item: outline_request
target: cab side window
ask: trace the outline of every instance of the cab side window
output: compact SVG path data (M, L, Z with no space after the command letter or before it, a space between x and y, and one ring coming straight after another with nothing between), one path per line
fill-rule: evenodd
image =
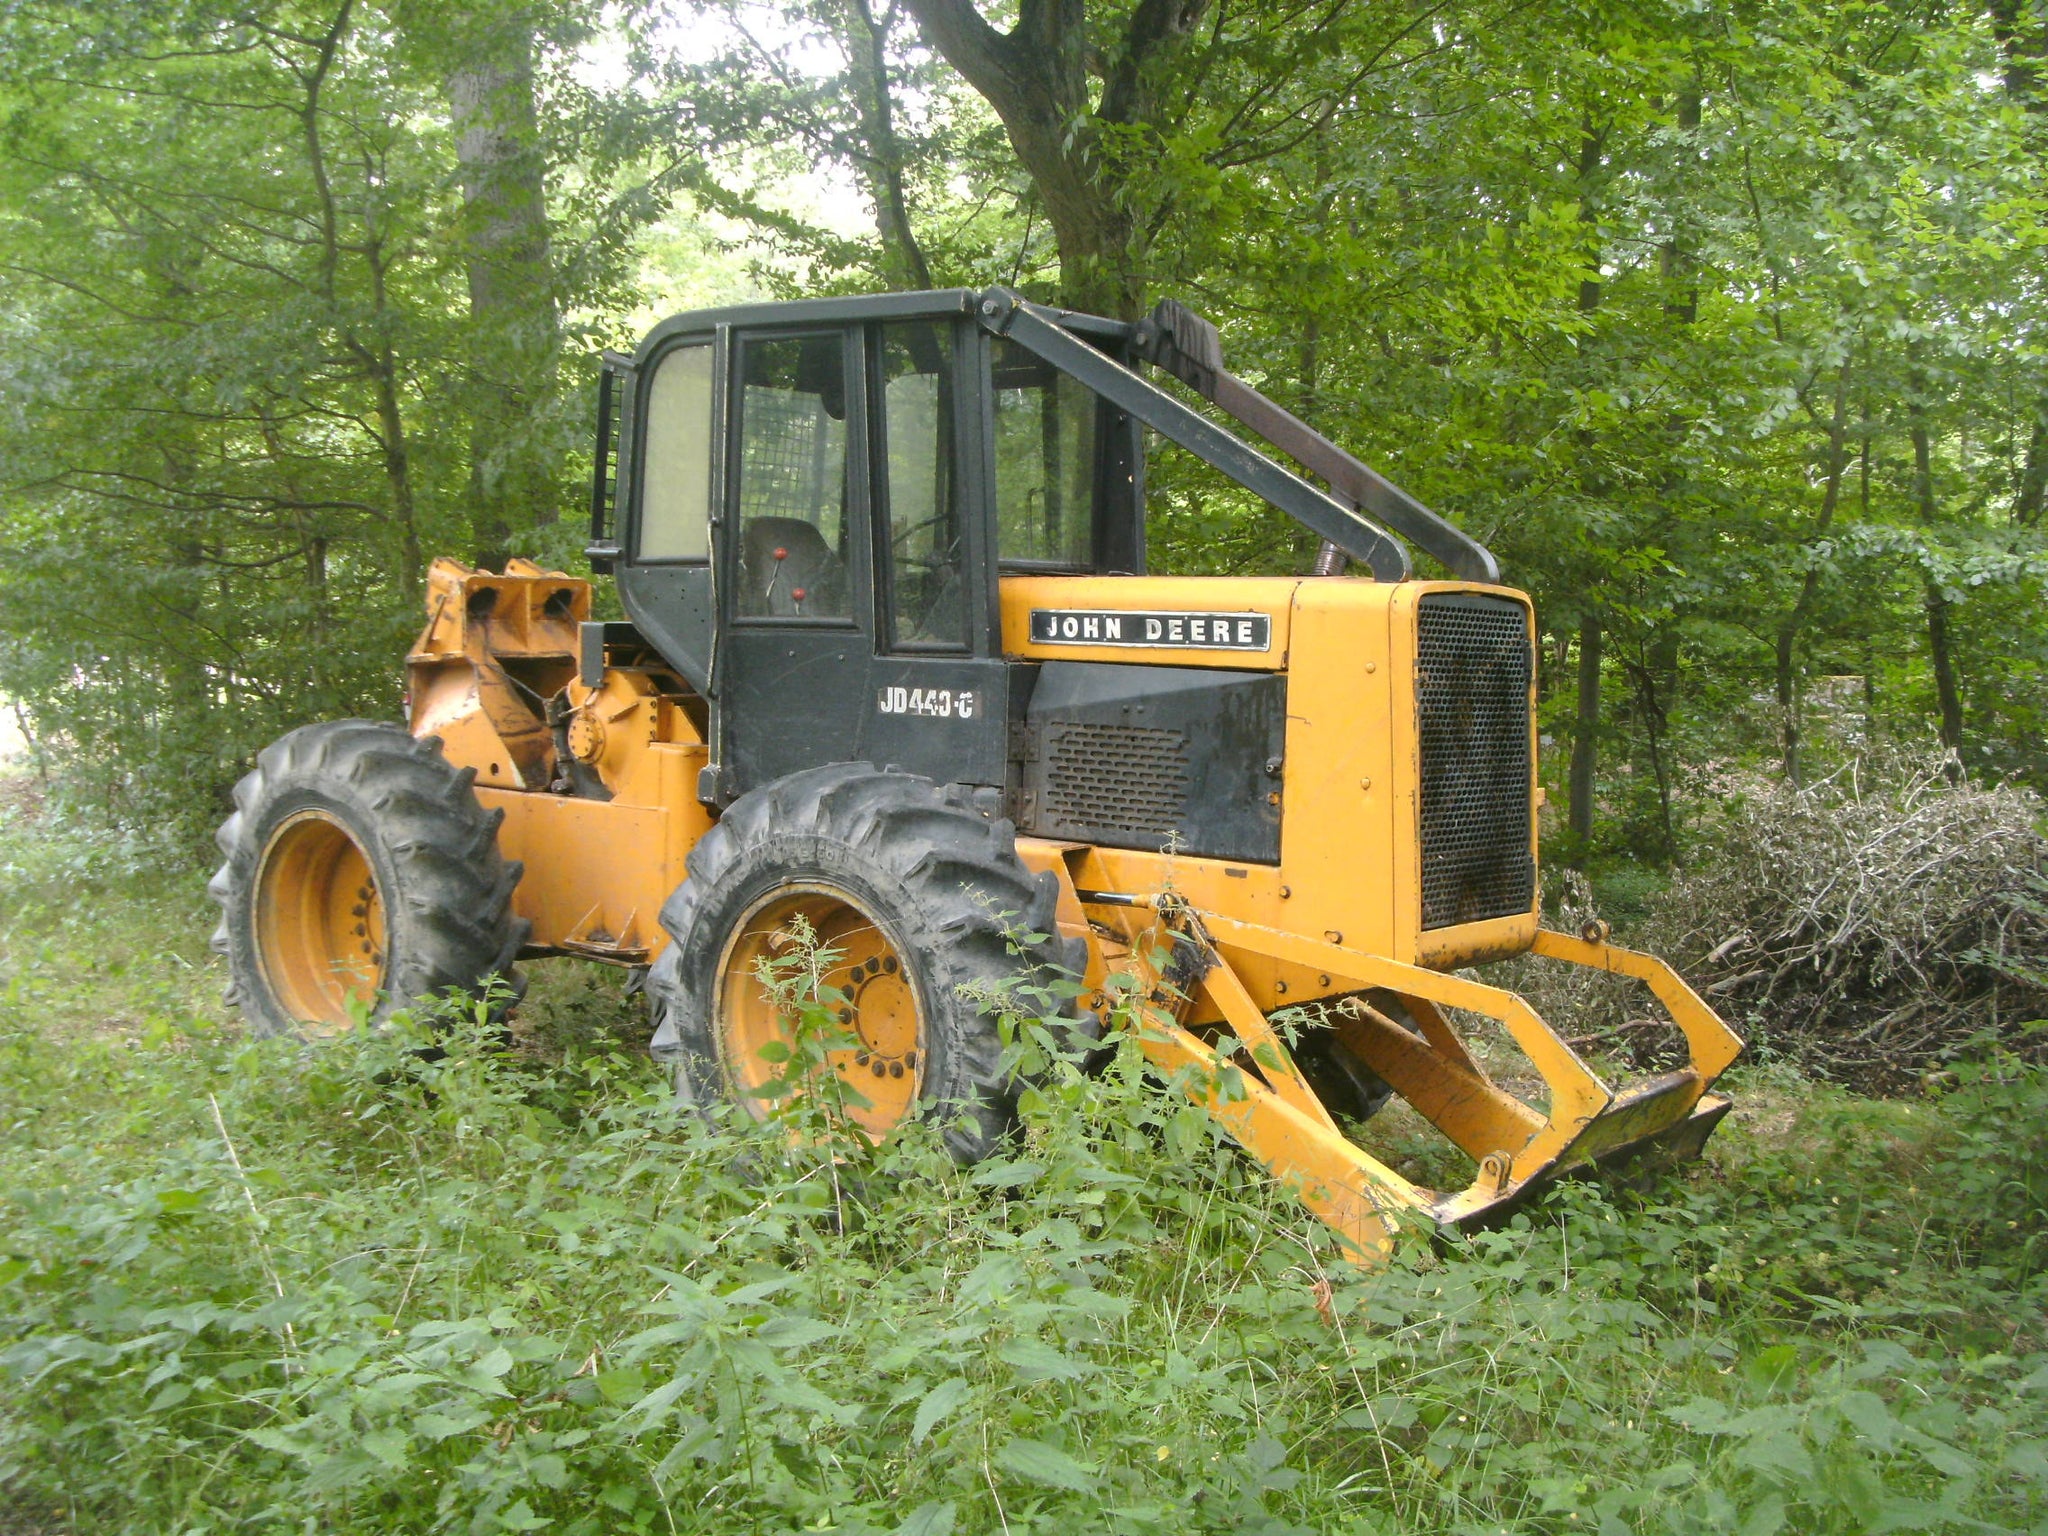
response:
M795 337L749 338L741 343L737 493L738 550L735 607L739 616L848 619L852 614L848 574L847 445L844 337L835 333Z
M881 408L877 411L886 571L885 605L892 645L900 649L964 649L968 636L962 523L955 497L953 338L949 324L917 320L880 327Z
M1003 564L1062 570L1087 570L1093 562L1098 402L1093 392L1005 337L993 342L992 369L998 558Z
M636 557L644 561L690 561L708 558L711 439L712 348L706 343L676 347L658 361L647 395L643 421L644 471L641 485Z

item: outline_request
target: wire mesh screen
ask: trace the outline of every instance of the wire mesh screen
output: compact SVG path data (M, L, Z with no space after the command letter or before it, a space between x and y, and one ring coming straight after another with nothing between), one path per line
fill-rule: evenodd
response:
M814 524L830 539L837 539L844 424L829 417L820 396L809 392L750 385L745 396L745 445L739 510L743 520L764 516L794 517Z
M1481 594L1438 593L1422 596L1418 608L1416 691L1420 742L1422 926L1431 929L1528 912L1535 901L1535 864L1531 851L1530 701L1533 658L1524 608L1518 603Z

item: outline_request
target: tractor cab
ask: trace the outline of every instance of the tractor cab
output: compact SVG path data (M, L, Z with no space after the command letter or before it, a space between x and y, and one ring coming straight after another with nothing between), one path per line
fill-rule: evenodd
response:
M604 378L607 463L594 504L592 559L611 567L633 625L711 705L715 756L699 792L715 805L797 769L852 757L958 782L1002 785L1010 704L998 592L999 572L1138 574L1143 565L1142 469L1136 420L1042 358L974 323L972 294L942 293L759 306L684 316L655 329L632 360L608 356ZM1121 369L1130 345L1124 327L1098 323L1084 342Z

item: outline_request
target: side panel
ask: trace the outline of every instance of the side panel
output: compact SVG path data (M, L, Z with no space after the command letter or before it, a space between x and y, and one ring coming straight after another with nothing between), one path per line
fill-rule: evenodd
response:
M1275 864L1281 857L1281 782L1287 707L1286 676L1183 667L1049 662L1041 666L1026 714L1016 818L1021 831L1045 837L1157 850L1171 845L1189 855Z
M715 601L709 564L630 565L621 560L615 578L622 606L642 635L700 694L708 692L712 661Z
M1409 678L1391 641L1388 600L1400 587L1345 580L1301 583L1292 616L1288 749L1284 791L1288 811L1282 852L1288 892L1282 927L1329 942L1384 955L1406 955L1406 893L1415 881L1412 848L1399 834L1399 816L1413 771L1402 757L1396 729L1397 702L1409 696Z
M658 923L659 907L684 878L687 853L713 822L695 798L694 787L706 753L700 744L650 746L645 752L660 788L658 804L637 804L476 788L483 807L505 812L498 836L501 855L525 866L514 896L514 910L534 925L529 945L535 950L577 953L628 963L650 962L668 942Z
M838 630L820 644L819 633L738 629L728 641L724 704L730 729L726 767L729 794L743 792L795 771L834 762L867 761L938 779L995 786L1004 782L1008 671L1000 661L963 656L875 656L866 631Z

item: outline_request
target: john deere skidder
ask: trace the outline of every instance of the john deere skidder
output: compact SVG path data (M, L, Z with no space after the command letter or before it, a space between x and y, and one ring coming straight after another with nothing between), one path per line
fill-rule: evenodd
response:
M549 954L648 968L654 1043L686 1097L760 1107L787 1024L759 975L805 922L831 953L846 1045L828 1063L859 1089L861 1129L878 1138L913 1115L940 1115L958 1157L988 1153L1014 1120L995 1022L967 985L1072 971L1084 1030L1112 977L1132 974L1154 998L1141 1049L1360 1253L1375 1251L1406 1210L1451 1223L1481 1220L1548 1175L1650 1142L1695 1151L1727 1106L1708 1091L1741 1041L1658 959L1539 926L1531 607L1481 546L1223 369L1214 328L1171 301L1136 325L1049 310L994 288L770 304L682 315L604 364L590 557L614 575L628 623L589 621L589 584L515 559L501 575L436 561L410 672L408 727L348 720L298 729L262 752L218 838L227 858L214 883L235 997L259 1031L330 1031ZM1144 574L1146 431L1168 439L1322 538L1315 576L1195 579ZM1689 1065L1615 1092L1518 996L1459 973L1483 962L1531 954L1644 982L1684 1035ZM1442 1193L1415 1186L1346 1137L1396 1092L1477 1163L1471 1187ZM1446 1007L1498 1021L1548 1087L1535 1108L1494 1081L1446 1018ZM1320 489L1141 375L1159 368L1320 480ZM1270 1014L1340 999L1287 1050ZM1456 579L1416 580L1401 535ZM1005 939L1017 928L1048 936L1020 957Z

